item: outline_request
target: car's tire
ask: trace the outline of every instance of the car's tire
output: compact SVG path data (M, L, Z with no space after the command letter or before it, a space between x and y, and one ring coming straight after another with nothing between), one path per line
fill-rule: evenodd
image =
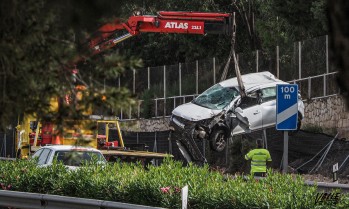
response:
M220 152L224 150L227 144L228 139L227 134L223 129L216 129L211 133L209 143L210 141L210 148L215 151Z

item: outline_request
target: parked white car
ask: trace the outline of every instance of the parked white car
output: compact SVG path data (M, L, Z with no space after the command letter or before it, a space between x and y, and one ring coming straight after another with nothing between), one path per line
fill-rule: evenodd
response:
M232 78L221 82L211 87L198 96L193 101L179 106L172 111L171 126L178 132L186 132L187 137L192 137L192 139L209 139L212 150L220 151L224 150L228 137L253 131L269 128L276 125L276 84L288 84L281 80L277 79L274 75L269 72L261 72L242 75L242 79L246 92L247 96L241 99L237 78ZM299 93L298 106L298 121L297 128L300 129L301 121L304 116L304 105Z
M53 145L49 146L45 146L37 150L32 156L32 158L37 158L37 164L40 166L47 166L52 165L55 159L56 159L59 164L61 162L70 169L76 169L76 168L86 164L86 163L90 163L94 162L104 164L106 163L106 160L100 151L96 149L92 148L78 146L62 145Z

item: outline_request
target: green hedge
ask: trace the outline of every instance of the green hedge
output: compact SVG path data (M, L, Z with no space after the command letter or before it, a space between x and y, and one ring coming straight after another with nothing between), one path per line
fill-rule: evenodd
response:
M0 177L1 189L79 197L114 201L169 208L181 208L181 196L180 189L186 185L189 185L189 193L188 208L194 208L319 208L349 208L348 196L341 194L339 203L333 205L328 201L324 203L316 203L317 192L315 187L305 186L301 177L294 177L270 172L268 178L258 181L249 176L247 179L240 176L227 176L215 171L211 171L208 166L200 167L193 165L183 167L181 163L167 159L161 166L155 167L151 166L146 171L141 165L116 163L104 166L94 165L74 171L69 171L61 164L41 168L37 167L33 161L22 160L16 161L0 161Z

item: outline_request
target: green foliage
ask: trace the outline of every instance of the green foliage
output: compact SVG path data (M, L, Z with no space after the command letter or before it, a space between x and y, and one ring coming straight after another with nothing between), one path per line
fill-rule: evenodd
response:
M129 106L134 103L128 90L111 87L105 90L104 86L100 84L103 79L114 79L125 71L142 65L141 61L133 57L126 57L116 53L104 56L96 56L83 62L74 63L73 61L89 54L89 50L86 46L87 34L92 34L98 27L102 19L121 15L120 6L124 1L115 2L104 0L99 1L83 0L71 1L65 0L61 1L51 0L31 0L23 2L16 0L6 0L0 2L0 48L0 99L0 128L4 128L20 115L24 113L35 113L40 118L45 117L50 120L57 120L58 124L64 117L81 118L84 112L93 105L109 109ZM57 112L53 112L50 108L50 99L56 97L60 98L61 102L66 95L71 95L72 100L71 105L63 107ZM84 99L79 101L74 100L77 92L74 88L76 84L84 84L87 88L84 93ZM72 76L72 71L74 67L71 63L77 64L79 71L78 76Z
M240 176L227 176L215 171L211 171L208 166L200 167L190 164L184 168L182 163L168 159L159 167L149 166L146 171L141 164L130 164L116 163L103 166L93 164L74 171L67 170L62 164L55 164L49 167L37 167L33 161L24 160L0 162L0 177L1 189L29 192L43 193L123 202L169 208L181 208L181 190L185 185L189 185L189 193L188 208L195 208L321 208L327 208L334 205L327 203L316 203L316 187L306 186L302 178L298 176L284 175L269 171L267 178L258 181L251 176L244 178ZM348 195L342 194L339 203L332 208L346 208L348 204Z

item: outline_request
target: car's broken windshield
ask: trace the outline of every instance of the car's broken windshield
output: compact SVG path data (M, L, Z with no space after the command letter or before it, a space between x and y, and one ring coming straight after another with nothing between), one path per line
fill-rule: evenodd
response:
M239 94L238 90L234 87L224 87L219 84L217 84L208 89L196 98L193 101L193 103L207 108L216 110L220 110L227 106L235 97L239 95Z

